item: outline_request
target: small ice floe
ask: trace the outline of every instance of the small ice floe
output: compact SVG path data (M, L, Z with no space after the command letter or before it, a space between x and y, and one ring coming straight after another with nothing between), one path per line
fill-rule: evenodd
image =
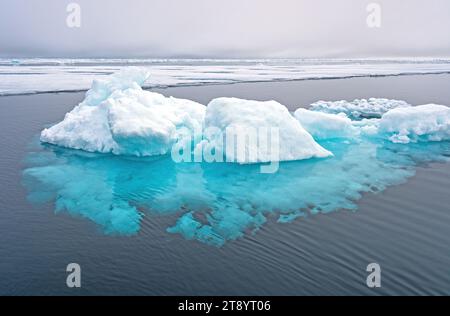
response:
M404 108L400 108L394 109L384 114L380 120L379 131L380 134L386 134L391 141L397 143L406 143L424 141L441 141L450 140L450 108L446 106L433 104L428 104L419 106Z
M351 119L355 120L366 118L380 118L385 113L392 109L410 107L411 105L404 101L400 100L394 100L382 98L371 98L367 99L356 99L352 101L347 101L343 100L339 101L319 101L310 105L310 110L320 112L335 114L343 113Z

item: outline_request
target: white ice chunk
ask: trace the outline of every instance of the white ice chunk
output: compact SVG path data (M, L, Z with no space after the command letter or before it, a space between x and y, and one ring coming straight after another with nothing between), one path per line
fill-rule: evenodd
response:
M87 91L85 99L83 103L87 105L97 105L107 99L114 91L123 91L130 88L133 89L139 89L145 82L149 78L150 74L145 68L133 67L130 67L121 69L120 71L102 79L94 79L92 83L91 89Z
M352 121L343 114L331 114L307 110L307 109L300 108L295 111L294 116L309 133L316 139L350 138L356 136L358 133L358 129L352 125Z
M41 136L41 141L69 148L82 149L87 151L142 156L164 154L169 153L174 143L184 135L186 129L194 131L202 128L205 111L205 106L190 100L178 99L171 97L165 97L160 94L142 90L140 86L148 74L137 68L131 68L111 76L109 81L105 80L94 82L91 89L87 92L86 99L67 114L62 122L42 131Z
M41 132L40 141L69 148L82 149L91 152L116 152L118 149L118 144L113 140L109 124L108 113L108 105L106 102L96 106L90 106L83 104L76 106L71 112L67 113L62 121L52 127L45 129Z
M277 140L268 137L270 149L277 148L279 161L299 160L317 157L317 158L330 156L333 154L320 146L313 138L289 112L285 106L275 101L262 101L247 100L235 98L218 98L213 100L208 104L205 119L205 130L212 129L216 129L220 131L220 137L204 135L205 139L201 144L210 148L224 148L223 134L227 136L227 130L233 130L238 131L237 137L245 138L250 131L258 133L264 131L258 137L270 130L276 130L278 134ZM267 151L261 150L261 146L258 147L256 142L245 142L245 155L232 157L239 163L252 163L273 161ZM226 153L227 159L230 159L228 150ZM262 141L259 137L258 141Z
M353 127L358 129L360 134L360 135L371 136L375 136L378 134L378 130L380 119L376 118L370 118L372 119L368 119L356 120L352 121L352 125Z
M382 98L371 98L367 99L356 99L350 102L345 100L337 101L319 101L310 105L310 110L327 113L334 114L345 113L350 119L375 118L379 118L388 111L395 108L403 108L412 106L406 102L401 100L393 100Z
M406 143L422 141L439 141L450 140L450 108L442 105L429 104L405 108L400 108L394 109L384 114L380 122L379 133L386 135L392 142L399 143Z

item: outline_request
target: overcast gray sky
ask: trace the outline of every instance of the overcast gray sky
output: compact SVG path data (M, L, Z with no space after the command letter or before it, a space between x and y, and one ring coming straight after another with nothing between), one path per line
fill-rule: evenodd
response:
M390 57L405 56L450 57L450 0L381 0L375 1L353 0L138 0L0 0L0 57L30 57L34 56L65 57L230 57ZM81 28L69 28L66 24L66 6L73 1L81 5ZM381 28L368 28L366 21L368 14L366 6L373 2L381 5Z

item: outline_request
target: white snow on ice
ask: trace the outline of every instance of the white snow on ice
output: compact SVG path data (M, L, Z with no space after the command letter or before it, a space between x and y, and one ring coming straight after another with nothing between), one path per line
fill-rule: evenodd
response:
M212 100L207 107L205 119L205 129L212 128L217 128L220 132L206 138L200 145L212 148L224 148L223 144L227 142L227 129L233 129L237 135L250 135L255 132L255 142L246 141L243 150L236 150L242 154L232 156L240 163L250 163L275 161L288 161L331 156L332 153L322 148L291 114L285 106L275 101L258 101L223 97ZM277 134L274 138L270 137L271 129L276 129ZM225 156L230 159L228 148ZM274 149L276 156L272 156Z
M316 139L350 138L356 136L358 133L358 129L352 125L352 121L343 113L337 114L332 114L313 111L302 108L300 108L295 111L294 116L309 133Z
M414 107L404 108L396 108L384 114L380 120L379 133L390 135L388 139L395 143L404 143L424 141L441 141L450 140L450 108L446 106L433 104L427 104Z
M319 102L312 106L313 110L299 109L295 111L294 115L299 120L303 127L317 139L350 138L358 136L385 138L394 143L405 143L427 141L441 141L450 140L450 108L443 105L429 104L416 106L412 106L403 101L372 98L368 100L343 101L330 102L325 106ZM361 119L361 117L373 117Z
M205 106L190 100L179 99L143 90L139 86L148 76L147 71L137 68L128 68L114 75L110 76L109 80L94 81L92 87L86 94L86 99L66 115L63 121L41 132L41 141L61 146L93 152L98 152L142 156L165 154L169 152L175 142L179 141L184 135L186 128L193 131L202 128L205 112Z
M380 118L385 113L392 109L397 108L410 107L411 105L401 100L393 100L381 98L370 98L368 99L356 99L350 102L345 100L335 101L318 101L310 105L310 110L315 111L333 114L337 114L342 113L352 119L373 118Z

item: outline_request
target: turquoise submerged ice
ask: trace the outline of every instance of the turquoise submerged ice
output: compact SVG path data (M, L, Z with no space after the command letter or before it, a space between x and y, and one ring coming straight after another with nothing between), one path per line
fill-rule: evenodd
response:
M353 120L345 115L310 113L316 111L300 110L291 116L299 121L300 128L314 137L318 144L313 147L334 154L281 163L277 172L269 174L260 173L259 164L217 163L175 163L168 154L141 157L119 154L109 151L92 152L51 145L46 142L36 143L26 160L27 167L24 171L24 182L29 191L29 200L35 203L53 203L57 212L65 212L91 220L106 234L130 235L139 233L144 216L150 221L156 216L170 216L171 224L160 229L179 234L185 238L219 246L257 231L266 221L275 219L281 224L304 216L341 210L356 210L358 201L365 192L379 192L390 186L403 183L415 173L416 165L431 162L447 162L450 155L448 108L432 105L403 113L404 108L380 118L368 120ZM428 112L427 121L420 121L420 111ZM413 125L411 118L418 120ZM402 121L408 117L409 123ZM415 128L418 123L422 128Z
M29 198L33 203L54 202L56 211L66 211L71 214L81 216L97 223L105 233L130 235L138 233L143 215L148 217L151 222L153 215L174 215L179 217L167 231L177 233L188 239L193 239L216 245L223 245L226 241L235 239L258 229L272 213L282 223L307 214L326 213L342 209L357 210L356 202L364 192L376 192L384 190L388 186L402 183L414 174L416 164L431 161L446 161L450 153L449 142L430 142L405 145L382 141L363 140L358 142L332 141L321 143L326 148L333 151L335 157L323 159L312 159L281 163L278 172L271 174L261 174L257 164L243 165L231 163L174 163L168 155L155 158L136 158L106 154L89 153L41 144L28 158L29 167L24 171L24 180L29 190Z

